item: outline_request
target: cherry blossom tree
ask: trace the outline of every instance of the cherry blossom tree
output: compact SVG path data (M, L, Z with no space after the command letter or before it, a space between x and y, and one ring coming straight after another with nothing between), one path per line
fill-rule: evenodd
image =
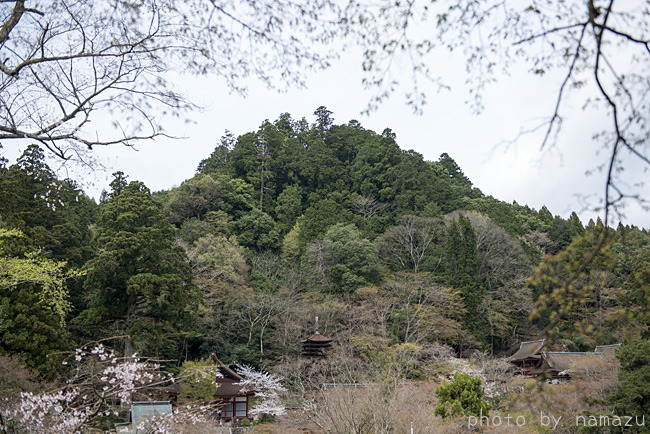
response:
M23 427L29 432L43 433L50 432L66 433L79 431L83 427L92 426L101 418L118 416L121 409L129 403L133 394L147 386L157 383L161 378L154 372L157 367L137 358L123 359L100 343L89 348L79 348L64 364L71 365L72 375L63 387L52 391L20 393L13 405L3 412L3 420L5 432L9 428L17 426Z
M64 363L70 370L70 376L63 386L48 391L19 393L17 398L0 402L0 432L61 433L65 434L97 430L106 425L123 420L123 416L134 400L151 400L150 396L160 387L181 380L163 371L160 365L154 361L131 357L121 357L101 342L75 350ZM259 404L250 411L252 415L265 413L277 416L286 413L280 397L286 390L281 383L281 378L271 373L259 371L247 366L239 366L236 372L244 378L239 384L244 392L254 392L260 400ZM147 420L141 427L161 433L176 432L183 427L207 422L217 403L191 403L176 408L172 414L158 415ZM216 389L214 368L212 369L211 380Z
M286 388L281 383L281 378L274 374L268 372L258 371L246 365L239 365L235 371L244 379L236 385L242 385L242 392L254 392L256 397L260 398L260 403L250 410L250 415L263 414L270 414L274 416L278 416L285 414L286 410L281 401L281 393L286 392Z

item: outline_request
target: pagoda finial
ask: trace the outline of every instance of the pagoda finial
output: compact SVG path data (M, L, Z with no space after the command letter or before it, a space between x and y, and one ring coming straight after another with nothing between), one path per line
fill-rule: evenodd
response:
M319 318L317 314L315 317L315 334L319 334Z

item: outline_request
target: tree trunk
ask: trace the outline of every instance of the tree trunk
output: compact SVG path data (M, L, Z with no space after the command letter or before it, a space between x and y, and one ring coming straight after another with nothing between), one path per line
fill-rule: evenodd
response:
M135 353L135 349L131 334L130 333L130 327L132 322L135 317L136 310L137 294L130 294L128 300L126 320L126 333L124 354L125 358L131 359Z

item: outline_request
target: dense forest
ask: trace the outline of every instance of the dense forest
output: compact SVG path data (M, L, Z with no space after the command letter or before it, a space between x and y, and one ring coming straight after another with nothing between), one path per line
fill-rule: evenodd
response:
M596 344L628 343L648 336L650 288L650 233L630 224L608 229L601 221L581 222L575 212L566 220L547 209L500 201L476 188L448 153L428 162L418 153L400 148L390 128L380 133L365 129L357 120L335 125L332 112L320 106L312 124L283 112L274 122L264 120L257 130L236 137L227 131L211 154L198 164L196 175L170 190L154 192L118 171L97 204L71 179L60 179L46 162L42 149L32 144L14 164L0 159L0 353L50 380L64 377L66 355L89 342L102 341L124 355L138 354L161 360L172 370L215 352L221 360L282 372L293 386L310 374L300 356L300 342L315 331L314 318L318 317L318 332L333 339L337 361L329 369L328 376L349 375L359 382L383 376L416 380L434 375L439 366L431 362L439 351L450 351L460 358L478 352L496 356L512 353L520 341L545 337L556 346L571 351L592 350Z

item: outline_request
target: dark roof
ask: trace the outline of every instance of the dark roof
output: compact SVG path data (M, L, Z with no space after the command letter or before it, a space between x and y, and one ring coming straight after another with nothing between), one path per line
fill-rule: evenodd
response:
M217 364L217 369L216 382L217 388L214 397L227 397L240 396L253 395L254 393L250 391L244 391L242 385L238 384L244 379L218 359L214 353L209 357Z
M181 384L180 382L176 382L171 384L167 386L162 386L155 389L166 393L173 394L179 394L181 389Z
M221 378L229 378L238 382L242 380L242 377L240 376L222 362L218 359L213 352L210 357L217 365L218 370L221 375ZM216 379L219 380L219 375Z
M332 339L322 335L320 333L316 332L316 333L304 340L303 343L311 342L318 343L327 343L332 342Z
M582 368L592 368L601 366L603 363L603 353L599 352L542 352L542 363L531 372L533 374L538 374L551 373L567 375L572 371Z
M230 379L217 378L217 386L216 391L214 394L215 397L226 397L241 396L252 395L254 392L244 391L242 385L238 384L238 382Z
M327 357L329 351L332 347L332 339L322 335L318 332L302 341L302 355L310 357Z
M509 360L511 362L516 362L531 359L539 360L541 357L540 353L545 343L544 339L540 340L532 341L527 341L521 342L520 346L517 352L510 357Z

